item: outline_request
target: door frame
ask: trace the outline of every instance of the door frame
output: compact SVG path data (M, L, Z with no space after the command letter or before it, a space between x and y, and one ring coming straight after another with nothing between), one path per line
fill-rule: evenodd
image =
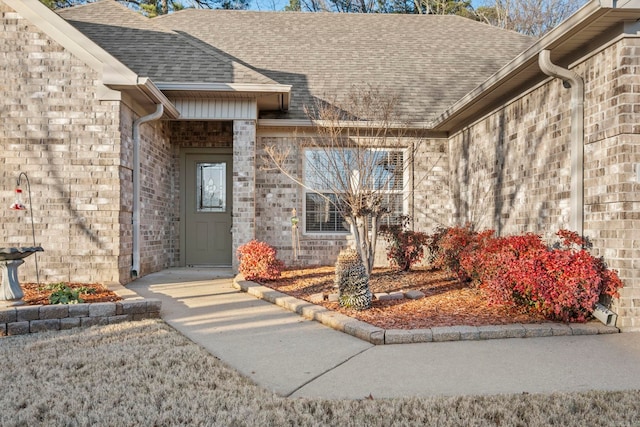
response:
M186 192L186 183L187 155L232 155L232 174L233 172L233 148L211 148L203 147L201 148L180 148L179 173L179 189L180 207L179 248L180 252L179 261L179 267L186 267ZM231 250L233 253L233 246ZM233 223L233 214L232 221Z

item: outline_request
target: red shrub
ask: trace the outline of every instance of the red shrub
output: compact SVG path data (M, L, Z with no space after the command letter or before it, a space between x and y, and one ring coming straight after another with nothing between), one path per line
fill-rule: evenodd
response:
M284 263L276 258L277 251L267 243L255 240L253 240L239 247L236 254L240 262L239 267L239 272L243 275L245 279L260 282L271 280L275 280L279 278L284 267Z
M512 300L513 277L510 267L520 259L535 258L536 254L547 249L539 236L533 234L505 237L495 237L483 234L483 238L475 251L471 251L464 256L461 262L474 282L479 285L489 282L493 283L496 291L488 295L491 302L498 303L505 303Z
M455 274L461 282L472 279L473 263L472 254L484 245L487 239L493 235L493 230L488 230L481 233L474 231L471 224L467 224L463 227L438 228L434 234L428 236L428 245L430 252L430 260L434 267L444 269L451 274Z
M427 234L407 229L409 217L403 219L402 225L397 225L381 228L380 234L387 240L387 257L392 267L400 271L409 271L413 265L420 262L424 256L424 246L427 242Z
M584 248L585 242L575 233L562 230L557 233L561 240L556 249L548 248L539 236L533 234L496 238L487 243L477 258L475 269L481 282L480 286L491 303L523 306L530 310L542 313L549 319L567 321L585 321L590 315L601 294L615 296L622 283L615 272L608 269L602 260L594 257Z
M481 275L484 268L485 259L483 255L487 248L495 242L494 230L487 230L476 233L470 243L460 251L459 258L459 266L461 273L458 275L463 279L469 281L475 286L479 285L481 281Z

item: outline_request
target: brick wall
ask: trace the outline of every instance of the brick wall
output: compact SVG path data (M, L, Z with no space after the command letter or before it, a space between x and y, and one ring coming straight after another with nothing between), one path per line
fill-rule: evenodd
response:
M553 79L454 135L450 139L450 184L453 206L453 217L457 223L472 222L483 228L494 228L501 234L512 234L530 231L550 237L560 228L569 228L570 199L570 91L563 88L561 80ZM619 315L617 326L629 330L640 330L640 276L638 272L640 251L637 245L640 227L640 190L634 166L640 163L640 85L634 84L640 67L640 42L636 39L623 39L617 43L587 59L574 70L585 79L585 235L594 242L594 255L603 256L610 267L618 270L625 284L620 300L614 302L613 308Z
M3 126L0 131L2 150L0 178L2 183L2 204L8 206L12 202L16 176L21 172L27 172L31 184L36 241L46 252L38 254L40 277L43 282L65 281L126 283L131 280L132 250L132 126L138 115L123 102L98 100L99 75L7 7L2 4L2 39L0 55L8 65L0 70ZM141 125L141 275L169 267L179 255L177 224L179 215L176 155L178 149L171 144L169 122L157 121ZM0 210L0 246L32 246L30 212ZM19 270L21 281L35 281L35 258L31 257Z
M585 108L585 232L593 241L596 254L604 257L610 267L617 269L625 285L620 294L620 299L615 301L612 309L619 315L617 326L628 331L640 331L640 230L640 183L638 179L640 160L640 87L637 76L640 71L640 40L636 38L625 38L592 58L579 68L579 74L587 76Z
M236 270L238 262L235 253L238 247L257 237L256 232L256 143L256 123L252 120L238 120L233 122L233 226L232 233L233 266Z
M450 194L448 147L448 139L424 139L416 142L415 157L414 164L411 172L414 185L413 203L409 213L414 219L414 230L429 233L433 232L436 227L452 225L451 219L452 206Z
M256 185L256 238L274 246L278 251L278 258L282 259L287 265L325 265L334 263L339 251L348 245L346 235L327 235L321 236L304 234L304 197L303 190L300 186L276 169L274 164L267 157L265 147L276 146L280 152L287 153L285 168L295 176L302 177L302 159L303 153L300 147L304 144L303 139L293 137L270 137L264 136L258 138L258 150ZM293 255L291 215L294 208L300 221L298 231L300 249L297 262Z
M0 204L7 208L13 201L16 176L21 172L27 172L31 186L36 243L44 247L45 252L38 255L41 281L66 280L96 282L119 281L120 233L120 197L121 163L119 115L120 107L118 102L101 101L97 100L98 75L5 5L0 4L0 56L4 65L0 68L0 152ZM32 246L30 212L9 210L3 207L0 211L0 246ZM34 257L30 257L19 270L21 281L35 281Z
M453 219L460 224L471 222L482 228L492 228L501 234L512 234L530 231L553 230L568 226L569 216L570 175L569 141L570 131L569 91L563 89L561 83L555 81L511 103L503 109L455 135L450 139L450 188L452 196Z
M218 149L231 148L233 144L233 122L229 121L191 121L175 121L171 122L171 136L172 144L181 148L213 148Z
M304 189L275 168L266 155L265 147L274 146L282 153L287 153L286 169L295 176L302 177L303 138L276 136L260 136L258 139L256 177L256 238L266 242L278 249L278 257L288 264L311 265L327 265L335 263L339 251L349 245L348 235L317 235L304 233ZM414 218L414 230L431 232L436 225L448 223L450 216L448 212L448 168L446 152L446 140L428 140L406 139L407 146L415 143L413 167L407 169L406 178L408 187L412 181L417 189L413 192L408 189L406 195L407 213ZM300 220L299 227L300 251L297 262L293 256L291 214L294 207ZM381 238L377 244L376 265L388 266L385 253L386 242Z
M164 269L174 265L175 258L179 253L179 235L177 228L179 213L179 194L176 175L178 170L174 160L178 149L171 142L171 126L169 121L158 120L144 123L140 126L140 171L141 175L140 202L141 211L140 230L140 276ZM121 251L120 274L120 283L126 283L131 280L132 254L133 162L133 122L140 117L124 104L120 118L120 126L122 130L122 164L120 169L122 190L120 204Z

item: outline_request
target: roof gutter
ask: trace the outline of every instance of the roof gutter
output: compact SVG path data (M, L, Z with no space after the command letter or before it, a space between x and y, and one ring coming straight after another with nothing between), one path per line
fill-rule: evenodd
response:
M156 104L162 104L164 108L164 115L165 113L169 119L176 119L180 117L180 114L174 105L149 77L138 77L137 80L136 88L146 96L151 103Z
M560 67L552 63L550 57L551 52L545 49L540 52L538 57L540 69L547 75L562 79L565 87L571 89L571 132L570 136L571 164L571 190L570 201L571 205L570 222L570 227L582 237L584 229L584 115L584 82L581 76L573 71Z
M132 208L133 212L132 226L133 230L132 239L132 259L131 277L137 277L140 273L140 235L141 199L141 188L140 171L141 167L140 160L140 126L144 123L156 120L162 117L164 110L163 104L158 104L154 113L141 117L134 121L133 126L133 204Z
M495 91L499 91L502 83L507 79L530 66L534 66L538 55L541 50L556 46L580 28L589 24L600 14L606 13L605 9L613 4L615 0L594 0L587 3L570 17L545 35L481 84L459 100L434 120L433 127L437 130L446 130L450 122L457 120L470 106L481 101L488 95ZM640 0L629 0L629 3L640 2Z

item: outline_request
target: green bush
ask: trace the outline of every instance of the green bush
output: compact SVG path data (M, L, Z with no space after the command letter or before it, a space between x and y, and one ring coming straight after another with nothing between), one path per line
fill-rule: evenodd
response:
M91 294L96 293L94 289L86 287L79 287L73 288L63 283L52 284L47 285L46 289L54 291L49 297L50 304L73 304L82 303L85 301L80 296L80 294Z

